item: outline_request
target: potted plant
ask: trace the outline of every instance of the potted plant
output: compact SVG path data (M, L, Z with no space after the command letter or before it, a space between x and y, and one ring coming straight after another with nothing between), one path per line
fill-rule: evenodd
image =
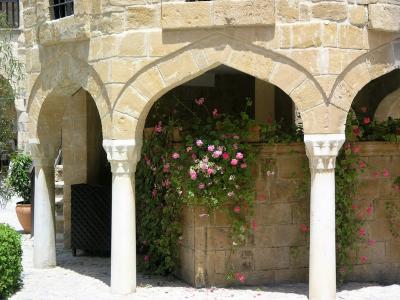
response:
M19 196L24 200L17 203L16 207L16 211L18 219L25 233L31 233L32 226L31 219L32 221L31 210L31 185L29 172L28 172L32 164L32 160L30 156L20 152L18 152L11 157L9 170L8 175L6 179L6 185L11 188L12 194Z

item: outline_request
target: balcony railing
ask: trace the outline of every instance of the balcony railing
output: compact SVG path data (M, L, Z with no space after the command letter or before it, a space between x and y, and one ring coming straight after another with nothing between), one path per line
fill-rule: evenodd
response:
M72 0L53 0L51 1L50 10L51 18L54 19L60 19L74 14L74 1Z
M5 20L10 27L17 28L19 27L19 0L0 0L0 13L4 15L5 19Z

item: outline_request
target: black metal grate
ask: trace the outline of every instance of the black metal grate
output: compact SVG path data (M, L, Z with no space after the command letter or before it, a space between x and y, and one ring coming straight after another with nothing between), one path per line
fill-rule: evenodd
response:
M10 27L17 28L19 27L19 0L0 0L0 13L4 14L6 19L7 23Z
M74 14L74 0L49 0L51 1L50 8L50 12L52 19L58 19L66 17Z
M109 254L111 249L111 187L85 184L71 185L71 246L74 254L79 249L98 254Z

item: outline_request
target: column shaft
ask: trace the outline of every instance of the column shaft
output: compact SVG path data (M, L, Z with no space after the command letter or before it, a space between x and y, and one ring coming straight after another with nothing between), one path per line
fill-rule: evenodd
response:
M54 267L56 263L55 236L55 218L54 203L55 199L54 188L54 169L50 166L43 166L37 165L35 168L35 191L34 198L35 196L34 223L35 232L34 241L34 268L43 268Z
M124 294L128 294L135 291L136 287L136 238L135 215L135 192L134 181L131 174L122 174L118 173L113 175L112 198L112 237L111 260L111 288L113 293Z

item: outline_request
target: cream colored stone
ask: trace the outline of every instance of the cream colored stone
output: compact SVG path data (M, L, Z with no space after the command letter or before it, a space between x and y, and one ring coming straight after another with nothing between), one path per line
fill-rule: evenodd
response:
M188 51L181 54L165 62L158 63L158 68L164 80L167 85L177 85L181 83L185 80L187 80L192 76L199 72L197 65L193 58L192 54Z
M167 29L171 29L203 27L209 27L213 25L214 19L212 11L213 2L206 2L201 2L183 3L185 2L177 3L167 3L163 4L162 15L161 23L163 28Z
M160 24L160 19L159 10L154 6L149 6L133 6L127 8L126 21L126 27L129 29L145 28L154 27L158 27Z
M351 69L352 70L345 74L344 79L351 87L354 91L358 91L369 82L372 80L369 72L367 64L363 61L362 61L358 63Z
M132 85L142 96L148 99L152 99L156 95L160 95L165 87L164 81L157 67L153 67L140 75L135 80Z
M287 94L289 94L305 80L306 76L299 70L287 64L282 63L278 63L274 68L269 78L269 82L275 85L281 89Z
M147 47L146 46L146 34L143 32L128 32L123 35L123 36L120 41L119 50L119 54L123 56L145 56L146 54Z
M331 99L330 98L330 103L344 110L344 111L348 111L350 108L352 102L356 94L356 93L346 81L342 81L335 87L335 91Z
M341 21L346 19L347 17L347 9L346 4L342 3L334 2L322 1L324 2L317 3L313 5L312 10L312 15L315 19L316 18L334 21Z
M393 49L394 48L389 45L378 49L371 53L367 57L367 63L372 80L389 72L395 68L395 61Z
M298 87L291 92L290 95L293 100L300 111L300 112L305 111L314 107L324 102L324 98L321 92L313 81L308 79Z
M339 41L338 46L342 48L357 49L364 49L366 46L364 30L355 26L349 25L339 25Z
M216 1L213 3L214 25L220 26L227 25L234 25L232 26L241 25L271 25L275 23L274 12L274 1L270 0L248 0L242 1L227 0L223 1Z
M298 48L321 47L321 24L317 23L312 23L310 24L299 24L293 25L292 30L292 48Z
M276 2L277 18L279 21L284 22L289 22L287 23L296 22L299 18L299 1L297 0L293 1L285 0L277 0Z
M338 27L337 23L329 23L327 24L323 24L322 27L322 46L327 47L337 47L338 43Z
M367 24L368 20L368 16L366 7L359 5L355 6L350 6L349 9L349 19L351 24L357 26L363 26Z
M371 4L367 7L369 7L369 24L372 29L383 31L396 32L400 31L400 6L396 5L385 4L381 4Z

